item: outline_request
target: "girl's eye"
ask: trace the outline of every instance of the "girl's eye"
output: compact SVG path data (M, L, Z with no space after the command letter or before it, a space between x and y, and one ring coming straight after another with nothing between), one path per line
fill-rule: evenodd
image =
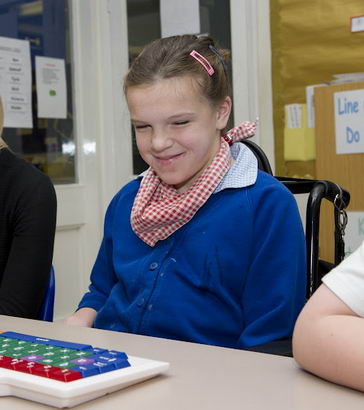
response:
M184 125L190 122L187 120L184 121L180 121L173 123L176 125Z
M150 126L148 125L137 125L139 126L135 126L135 129L142 130L140 129L144 129Z

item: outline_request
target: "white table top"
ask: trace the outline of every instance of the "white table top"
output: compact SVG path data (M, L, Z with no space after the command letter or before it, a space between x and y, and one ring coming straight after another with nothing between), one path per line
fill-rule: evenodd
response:
M90 344L94 346L122 350L131 355L169 362L171 366L166 374L128 388L77 406L77 410L107 409L190 410L194 409L213 410L233 410L237 409L256 410L268 409L273 410L341 409L360 410L364 409L364 394L353 390L324 381L299 369L293 359L289 358L231 349L221 348L115 332L67 326L61 324L36 321L3 316L0 315L0 330L21 332L39 336ZM49 408L41 404L11 397L1 397L0 402L0 409L8 410Z

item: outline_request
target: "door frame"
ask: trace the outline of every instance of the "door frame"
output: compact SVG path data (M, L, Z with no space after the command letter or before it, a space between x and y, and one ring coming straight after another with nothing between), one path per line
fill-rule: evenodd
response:
M266 154L274 172L274 138L272 96L271 57L270 22L270 0L230 0L231 28L232 53L233 57L233 76L234 116L236 125L246 120L254 121L258 116L259 120L257 131L254 141L260 145Z

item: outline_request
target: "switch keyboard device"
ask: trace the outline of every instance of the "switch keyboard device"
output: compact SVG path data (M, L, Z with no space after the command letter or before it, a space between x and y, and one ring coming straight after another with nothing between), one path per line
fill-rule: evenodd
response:
M60 408L65 407L71 407L155 376L167 370L170 363L130 356L124 352L82 344L40 337L8 331L0 331L0 396L7 396L11 395Z

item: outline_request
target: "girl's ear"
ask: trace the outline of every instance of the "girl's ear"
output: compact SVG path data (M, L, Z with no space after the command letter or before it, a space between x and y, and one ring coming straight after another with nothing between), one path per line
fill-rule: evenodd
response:
M218 104L217 109L217 115L216 128L219 130L223 130L226 126L228 122L232 107L232 102L231 97L227 96Z

